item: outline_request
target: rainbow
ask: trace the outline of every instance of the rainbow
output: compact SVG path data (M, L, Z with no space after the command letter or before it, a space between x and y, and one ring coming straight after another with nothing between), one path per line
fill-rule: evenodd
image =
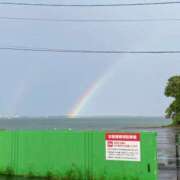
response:
M81 96L80 97L77 102L72 109L67 115L69 118L74 118L80 115L81 111L85 108L87 104L92 98L97 91L111 78L114 73L114 70L117 68L113 68L116 66L112 66L114 67L112 68L106 73L101 77L91 84L89 88L85 91L85 93Z
M87 103L93 95L96 90L97 90L100 85L100 83L98 83L98 81L94 83L86 90L86 91L79 99L73 108L68 114L69 119L70 118L73 118L79 115L79 114L83 108Z
M31 70L31 69L28 68L25 75L21 77L23 78L18 80L20 81L17 82L17 86L14 91L14 93L12 97L9 102L9 105L7 109L7 114L10 115L15 116L13 115L18 115L17 112L18 114L18 109L21 107L23 102L27 96L28 92L30 92L33 87L32 86L32 81L36 76L35 70L36 70L35 68Z

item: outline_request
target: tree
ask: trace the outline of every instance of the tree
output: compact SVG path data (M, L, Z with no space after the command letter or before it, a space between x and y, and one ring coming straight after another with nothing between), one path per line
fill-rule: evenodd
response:
M175 76L171 77L168 81L167 85L165 89L165 95L168 97L172 97L174 100L173 101L170 105L166 110L166 117L168 118L172 118L173 120L173 124L178 125L180 125L180 76Z

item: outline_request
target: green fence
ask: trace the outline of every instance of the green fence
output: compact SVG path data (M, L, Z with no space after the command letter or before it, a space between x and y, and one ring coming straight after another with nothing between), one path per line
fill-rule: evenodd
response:
M157 164L156 133L147 132L137 133L123 133L95 131L2 131L0 134L0 173L8 173L12 172L17 175L24 175L45 176L50 175L79 177L75 180L86 179L126 180L157 180Z

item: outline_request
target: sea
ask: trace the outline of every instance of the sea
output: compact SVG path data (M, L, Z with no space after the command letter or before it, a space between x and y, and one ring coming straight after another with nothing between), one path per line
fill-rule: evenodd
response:
M180 180L180 145L176 140L178 136L180 140L180 128L168 127L169 124L171 124L171 120L160 117L145 117L117 116L113 116L85 117L69 118L64 116L58 117L50 116L48 117L10 117L0 118L0 129L3 130L76 130L107 130L130 131L155 131L158 135L157 139L158 145L158 156L159 176L159 180ZM30 180L30 178L10 177L1 176L0 180ZM34 178L33 178L33 180L39 180Z

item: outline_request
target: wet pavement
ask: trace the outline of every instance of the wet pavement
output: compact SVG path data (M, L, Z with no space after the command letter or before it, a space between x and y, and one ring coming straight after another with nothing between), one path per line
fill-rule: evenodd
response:
M161 169L159 172L159 180L180 180L180 177L179 179L180 176L178 178L177 171L175 170L171 170L163 169L165 170Z

